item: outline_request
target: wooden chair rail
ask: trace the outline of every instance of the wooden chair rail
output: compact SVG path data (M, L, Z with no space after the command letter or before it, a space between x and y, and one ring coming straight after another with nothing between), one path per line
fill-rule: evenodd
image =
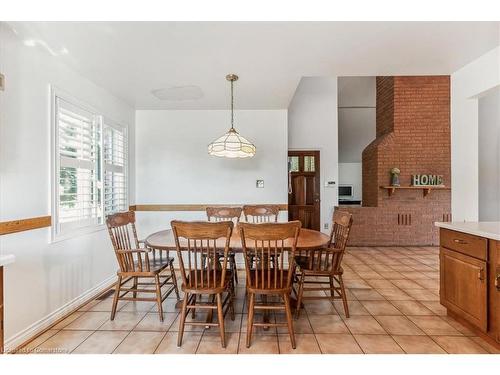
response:
M129 206L129 211L182 211L206 211L207 207L243 207L245 204L137 204ZM280 211L288 211L288 204L269 204L278 207Z
M43 216L39 217L0 222L0 235L3 235L25 231L42 228L49 227L51 226L51 216Z

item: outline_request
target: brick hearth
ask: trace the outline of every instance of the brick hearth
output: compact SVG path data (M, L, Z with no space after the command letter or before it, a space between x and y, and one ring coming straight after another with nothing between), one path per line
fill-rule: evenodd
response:
M450 76L399 76L397 77L377 77L376 122L376 139L364 149L362 157L363 193L363 207L341 207L354 214L354 223L350 242L351 246L422 245L434 245L438 243L438 233L433 224L436 221L451 221L451 194L450 190L432 191L424 198L422 190L398 190L391 196L379 186L390 184L390 168L397 167L401 170L400 181L402 186L410 186L412 174L443 174L445 185L449 187L451 182L450 137Z

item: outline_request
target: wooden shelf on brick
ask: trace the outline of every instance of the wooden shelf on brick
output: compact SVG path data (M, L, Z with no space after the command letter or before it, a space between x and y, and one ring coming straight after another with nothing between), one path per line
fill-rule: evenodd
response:
M387 190L388 194L389 197L393 195L395 191L400 189L409 190L422 190L423 192L423 197L425 197L429 194L431 190L451 190L451 188L450 187L442 186L434 186L430 185L424 186L392 186L388 185L390 186L380 186L380 188L385 189Z

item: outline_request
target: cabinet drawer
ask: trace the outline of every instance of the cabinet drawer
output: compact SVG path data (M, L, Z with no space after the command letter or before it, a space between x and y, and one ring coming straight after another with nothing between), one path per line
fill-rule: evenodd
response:
M486 238L455 231L444 229L440 229L440 245L443 247L483 260L487 260L487 246L488 242Z

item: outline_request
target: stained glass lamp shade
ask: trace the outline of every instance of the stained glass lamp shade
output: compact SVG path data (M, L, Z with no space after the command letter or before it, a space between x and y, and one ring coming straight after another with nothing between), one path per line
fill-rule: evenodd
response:
M238 76L234 74L229 74L226 78L231 84L231 127L228 132L208 145L208 151L210 155L231 158L240 158L253 157L256 152L256 147L249 141L238 133L233 127L234 121L234 107L233 86L233 82L237 80Z

